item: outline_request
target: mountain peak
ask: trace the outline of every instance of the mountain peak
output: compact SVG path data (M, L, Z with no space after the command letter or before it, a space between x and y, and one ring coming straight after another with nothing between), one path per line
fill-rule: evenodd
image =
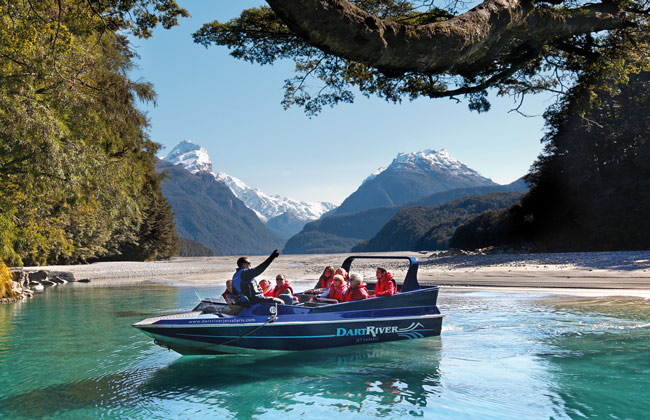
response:
M197 144L196 144L189 140L184 139L163 159L171 163L182 167L192 173L201 172L207 172L212 173L212 162L206 149Z
M494 184L491 180L482 176L476 171L455 159L444 149L439 150L430 149L412 153L398 153L391 163L387 168L376 171L363 181L360 187L344 201L336 211L337 214L356 212L374 207L393 206L432 194L458 188L474 187Z
M412 153L399 153L389 167L395 168L402 167L416 167L420 169L437 171L442 170L460 175L469 176L480 176L480 174L454 158L444 149L438 150L432 149L428 149L423 151Z
M322 214L335 208L334 204L323 202L303 202L279 195L272 196L265 193L258 188L249 187L245 182L224 172L215 173L208 153L206 149L188 140L183 140L163 159L169 162L182 167L192 173L203 172L208 172L218 181L225 183L231 190L235 196L244 202L248 207L254 211L263 222L267 221L290 211L299 219L305 222L319 218Z

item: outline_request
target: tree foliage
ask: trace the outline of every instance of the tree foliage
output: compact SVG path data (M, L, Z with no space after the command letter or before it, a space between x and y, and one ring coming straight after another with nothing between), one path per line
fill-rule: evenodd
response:
M599 65L586 66L577 84L561 102L546 113L547 133L544 138L545 148L527 177L532 189L521 204L491 218L473 222L474 226L463 232L465 247L471 243L473 234L475 246L485 246L475 234L479 229L506 243L528 242L538 250L602 250L647 249L650 245L650 137L650 67L648 37L642 36L632 40L638 47L639 54L609 54L601 58ZM607 41L614 43L621 42L616 36Z
M168 208L164 210L158 177L154 171L153 157L158 147L146 134L147 119L136 107L136 100L151 101L156 97L150 84L133 82L127 77L134 55L129 48L127 38L116 31L132 30L138 36L149 36L153 27L160 21L166 26L174 25L176 17L188 14L169 0L147 1L106 0L102 1L0 1L0 234L0 257L12 265L81 261L102 256L119 254L148 242L147 251L140 249L139 258L151 258L173 255L177 241Z
M648 5L646 0L605 0L593 3L570 0L529 1L511 0L488 0L469 10L466 2L450 2L388 0L267 0L270 6L244 10L239 17L224 23L216 21L206 24L194 34L195 41L205 46L214 45L227 46L233 57L260 64L271 64L280 59L292 59L295 63L295 76L285 81L284 107L301 106L308 115L316 115L325 106L354 101L354 87L366 96L378 96L390 102L426 97L433 98L466 96L471 110L488 111L487 89L495 87L500 95L511 94L520 96L545 90L563 92L587 63L596 61L605 51L635 49L627 40L630 35L647 30ZM611 44L603 32L617 33L620 44Z

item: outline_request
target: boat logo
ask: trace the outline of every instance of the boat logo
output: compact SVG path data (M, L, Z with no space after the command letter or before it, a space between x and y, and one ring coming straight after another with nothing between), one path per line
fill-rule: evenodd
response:
M277 310L275 306L271 306L270 308L269 306L269 312L272 314L276 314Z
M408 327L407 328L398 330L397 333L398 336L407 338L412 339L417 338L421 338L425 337L416 329L420 328L424 328L422 324L418 322L417 324L413 323Z
M344 328L337 328L336 336L370 336L375 337L379 334L383 334L396 333L398 336L408 338L421 338L424 336L416 330L419 328L423 328L423 324L419 323L412 323L408 328L400 328L396 326L386 326L382 327L372 326L367 326L363 328L350 329Z

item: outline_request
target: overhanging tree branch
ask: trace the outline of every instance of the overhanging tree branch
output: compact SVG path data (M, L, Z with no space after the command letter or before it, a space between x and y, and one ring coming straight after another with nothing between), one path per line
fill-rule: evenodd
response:
M427 74L445 73L472 76L480 73L494 62L518 49L546 45L553 40L575 35L625 27L628 23L625 12L609 5L605 7L584 6L572 9L537 6L532 0L487 0L467 12L445 21L416 26L397 23L379 18L355 6L346 0L266 0L272 9L293 31L301 36L309 43L328 53L359 62L378 69L388 75L396 75L411 71Z

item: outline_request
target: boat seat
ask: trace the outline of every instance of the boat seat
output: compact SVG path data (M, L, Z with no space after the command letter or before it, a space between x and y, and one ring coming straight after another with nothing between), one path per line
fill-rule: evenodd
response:
M293 305L293 298L291 295L287 294L281 294L277 297L282 300L283 300L285 305Z
M327 304L335 304L339 303L339 301L335 299L323 298L317 298L317 302L319 302Z

